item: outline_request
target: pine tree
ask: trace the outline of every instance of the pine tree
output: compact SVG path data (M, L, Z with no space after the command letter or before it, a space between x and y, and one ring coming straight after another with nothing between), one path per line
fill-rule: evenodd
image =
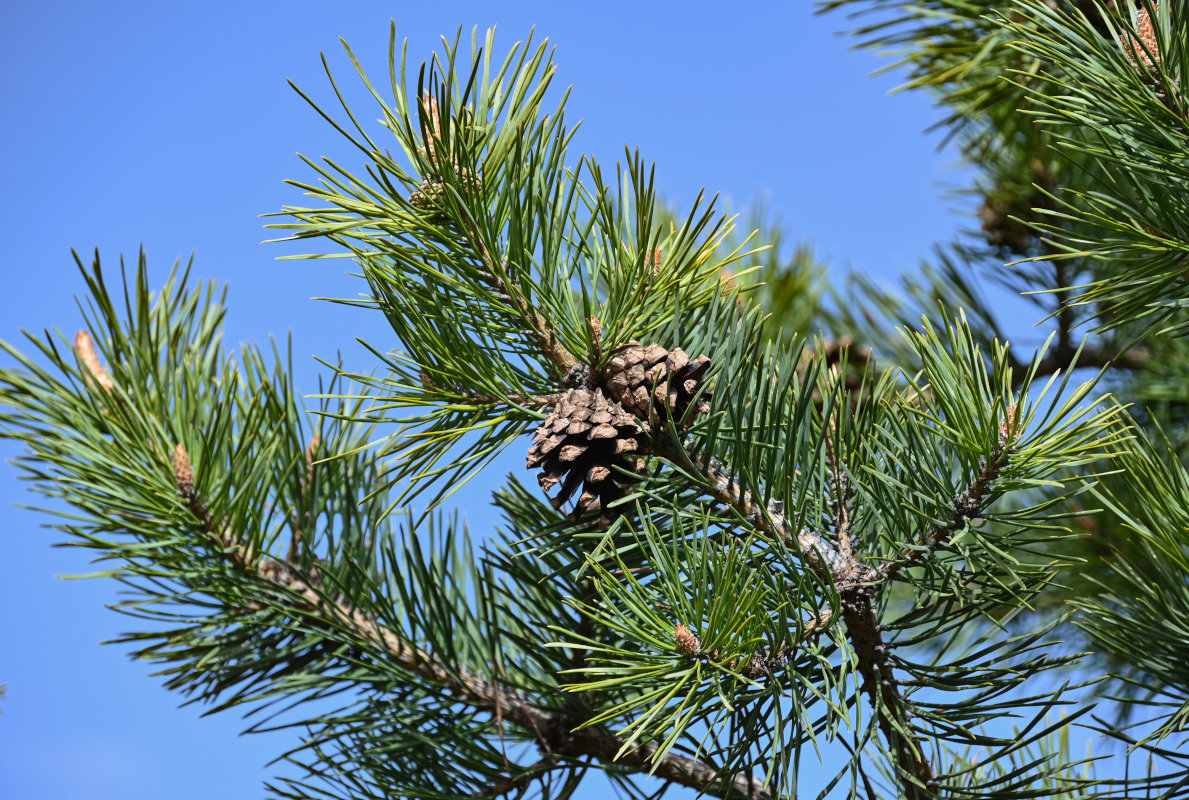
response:
M0 434L26 443L22 466L36 491L69 507L58 528L105 563L130 594L121 611L158 623L126 638L137 657L160 665L169 687L220 708L253 707L309 730L303 748L289 755L308 775L269 787L287 798L570 796L595 771L628 797L660 796L675 786L716 797L1091 798L1181 797L1189 791L1189 492L1183 390L1189 384L1184 161L1189 14L1175 5L1021 1L1008 10L965 0L926 0L905 11L889 0L843 0L829 4L877 14L860 41L899 49L913 86L934 92L949 115L943 126L978 170L979 231L948 246L896 297L862 280L831 286L806 249L779 265L704 197L679 214L659 204L651 167L631 150L613 174L567 150L572 135L547 46L528 40L501 54L491 33L463 48L457 38L411 74L392 30L390 92L358 73L376 100L381 120L315 106L367 159L365 174L309 158L308 205L286 208L273 227L327 255L350 257L368 287L360 308L384 314L402 349L372 349L379 369L364 375L338 368L319 395L302 402L278 353L221 346L224 294L178 267L163 287L150 287L145 259L111 283L98 259L84 263L86 328L73 337L31 335L0 373ZM978 290L979 274L1029 294L1055 331L1045 347L1021 353ZM476 476L491 481L504 524L474 540L449 511L449 495ZM497 483L489 462L505 450L524 452L526 470ZM1099 736L1102 761L1072 755L1074 729ZM803 774L825 761L832 777L811 791Z

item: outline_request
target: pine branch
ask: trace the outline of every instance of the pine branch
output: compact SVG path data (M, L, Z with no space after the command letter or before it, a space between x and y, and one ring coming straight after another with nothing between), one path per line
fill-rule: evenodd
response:
M669 752L654 763L651 759L657 748L650 745L620 754L624 741L597 727L582 727L589 721L575 714L526 702L518 689L509 683L484 678L468 670L451 667L436 656L408 642L341 597L329 599L316 572L287 563L259 557L247 542L219 526L209 511L209 505L195 488L192 468L185 448L178 444L173 460L175 480L179 493L199 523L199 530L222 546L229 561L242 573L286 589L304 602L296 611L318 626L345 631L359 640L380 646L394 663L449 692L455 698L534 733L542 754L570 759L594 758L607 763L646 772L661 779L721 797L740 795L758 800L779 800L761 781L736 774L724 779L712 765ZM519 779L482 795L486 797L506 793L525 781ZM536 778L548 770L544 768L533 773Z
M651 774L659 778L720 797L736 794L761 800L776 800L761 781L737 775L725 780L709 764L672 753L667 754L654 764L650 762L656 747L648 746L621 754L624 741L596 727L582 728L587 720L578 715L526 702L514 686L481 677L467 670L450 668L436 657L407 642L343 600L330 601L315 588L317 577L277 561L264 561L258 567L258 577L286 588L304 599L304 612L313 621L345 630L365 641L380 645L394 662L427 681L444 688L460 701L487 711L536 735L541 753L572 759L589 758Z
M856 672L873 712L851 766L855 789L867 745L889 760L901 797L925 800L965 779L949 765L935 769L936 739L994 740L979 731L991 712L979 706L1061 659L1027 655L1040 638L991 642L1014 662L1000 666L981 657L922 665L892 647L934 641L1006 595L956 597L954 576L1037 590L1040 567L1014 559L999 572L978 558L1052 540L1012 534L1053 524L1034 509L1005 521L1000 539L962 540L970 522L1007 490L1040 486L1057 470L1103 458L1105 413L1074 412L1088 385L1013 449L1032 416L1016 414L1010 353L960 323L911 335L925 378L886 372L868 394L870 351L842 340L821 346L808 365L785 342L764 352L761 322L704 275L721 221L695 213L666 239L652 217L652 178L632 159L634 197L608 190L592 163L593 192L561 167L565 140L559 114L538 116L543 80L526 101L521 80L488 82L487 60L472 58L472 79L454 102L455 55L451 52L439 95L458 121L439 115L438 99L418 91L422 136L416 140L403 86L385 119L423 179L419 191L401 198L387 176L408 189L417 184L365 135L379 188L323 170L328 211L293 210L305 235L326 235L352 248L391 326L411 352L391 355L394 395L368 411L375 422L393 408L428 402L439 409L417 421L429 429L393 447L399 477L461 473L517 439L551 407L528 456L546 490L564 480L555 510L582 488L576 515L599 506L606 523L638 499L644 533L625 523L594 532L539 514L522 529L548 552L539 582L472 558L469 545L423 558L419 539L407 544L405 559L379 537L372 508L352 518L348 547L336 528L364 502L386 502L370 454L355 463L366 473L337 485L314 467L318 436L304 448L285 376L251 425L236 426L257 405L251 376L245 394L203 395L219 375L185 375L190 406L217 410L206 426L165 391L135 410L170 409L179 424L156 444L187 438L200 462L232 466L197 483L189 452L178 442L163 487L160 452L138 477L155 476L174 550L163 563L153 529L79 491L105 532L123 522L139 550L94 538L107 555L159 560L135 575L177 580L189 592L215 580L219 619L238 635L265 616L318 648L319 667L347 657L362 671L374 655L391 695L366 698L377 707L429 698L441 742L475 741L462 796L493 797L552 782L555 768L575 776L594 759L613 772L640 772L708 794L777 800L804 743L854 721ZM201 685L194 663L221 673L203 691L213 698L244 680L266 684L287 658L268 649L231 658L180 637L162 646L191 685ZM118 397L146 382L123 380L126 365L107 348L114 384L88 338L79 335L76 367L91 394L92 427L102 428ZM1055 350L1017 371L1018 384L1075 364L1074 313L1062 304ZM580 617L563 620L579 643L536 641L566 594ZM929 599L895 618L882 602L897 578ZM512 763L504 746L506 724L520 749L536 745L541 758L526 768ZM918 687L953 693L946 719L914 693ZM467 432L482 431L480 445L438 470ZM208 545L201 570L189 571L185 560L196 539ZM557 687L558 671L600 675L602 680ZM228 702L271 699L289 689L271 684ZM339 679L312 671L301 679L321 690ZM585 557L597 580L567 582ZM267 557L289 524L286 559ZM173 351L153 344L138 355L148 363ZM598 703L572 702L562 690L588 690ZM957 465L974 473L960 492L952 485ZM850 363L865 369L858 388L847 379ZM350 770L352 739L344 738L342 771ZM362 420L360 406L327 417ZM709 728L696 751L690 725ZM821 700L830 708L817 720L807 710ZM755 766L772 743L768 772ZM807 379L826 365L826 383ZM645 456L666 460L649 473ZM140 432L120 440L142 448ZM147 497L129 480L130 498ZM334 503L314 502L324 488Z

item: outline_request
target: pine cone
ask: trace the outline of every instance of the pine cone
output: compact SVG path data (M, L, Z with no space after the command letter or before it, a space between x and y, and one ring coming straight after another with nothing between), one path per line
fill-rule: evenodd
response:
M565 393L555 409L536 432L527 457L527 468L541 468L539 483L546 491L560 483L562 489L550 501L556 509L562 507L581 485L582 491L574 510L574 515L590 510L599 504L604 521L614 514L607 506L628 494L623 486L624 478L615 468L643 475L644 459L635 454L640 452L640 438L646 431L629 412L599 389L577 388Z
M603 383L611 397L618 401L628 410L643 420L657 419L666 423L671 417L687 428L694 422L694 415L687 413L693 404L695 414L709 412L709 393L699 394L699 382L710 367L710 360L705 354L693 360L680 348L671 352L656 343L645 347L635 340L627 343L603 370Z

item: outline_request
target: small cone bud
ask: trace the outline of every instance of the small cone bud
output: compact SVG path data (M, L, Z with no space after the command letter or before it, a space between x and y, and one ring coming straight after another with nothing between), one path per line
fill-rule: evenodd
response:
M188 452L180 442L176 447L172 456L172 463L175 480L180 493L188 495L194 492L194 475Z
M685 655L690 657L697 656L701 650L701 643L699 638L687 627L681 624L677 624L674 630L674 637L679 651Z
M654 249L651 260L652 272L654 277L659 275L662 259L662 250L659 246Z
M87 331L79 331L76 337L76 348L80 357L94 381L107 391L112 391L114 385L99 357L91 337Z

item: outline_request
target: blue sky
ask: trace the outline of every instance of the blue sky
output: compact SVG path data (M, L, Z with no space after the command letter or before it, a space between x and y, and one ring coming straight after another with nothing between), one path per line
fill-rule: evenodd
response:
M611 165L627 143L658 163L658 185L680 208L704 186L741 208L765 196L770 209L840 272L852 267L893 279L961 224L943 201L944 186L965 179L952 154L936 152L937 137L923 135L937 115L921 95L888 95L896 76L868 77L881 63L869 54L848 51L843 17L813 18L808 3L467 3L461 2L383 3L360 0L350 3L109 2L5 3L0 31L0 96L4 225L0 232L4 287L0 295L0 339L55 326L72 336L79 324L72 295L81 289L69 248L89 257L96 247L108 265L144 246L157 277L177 258L196 254L196 274L230 283L229 343L293 334L299 390L315 391L315 354L367 365L356 336L385 348L392 340L380 317L309 298L352 295L361 289L339 262L277 262L293 247L267 243L260 216L301 198L283 179L309 177L296 152L350 160L357 155L285 83L289 77L317 98L332 100L318 57L325 50L333 70L355 91L338 37L348 40L370 73L383 75L390 18L416 62L428 56L442 34L497 25L504 48L531 30L557 44L558 82L574 86L568 113L585 120L574 147ZM276 769L264 765L293 742L283 735L236 737L244 722L231 713L202 718L118 647L99 647L134 624L103 607L117 600L112 583L58 579L88 569L84 553L50 547L63 537L40 527L48 519L14 505L31 502L9 464L0 464L0 515L5 554L0 564L0 680L10 686L0 719L0 795L6 800L255 797ZM459 500L476 534L491 526L486 484L476 483ZM17 448L0 442L0 457L13 458ZM496 468L522 469L519 454Z

